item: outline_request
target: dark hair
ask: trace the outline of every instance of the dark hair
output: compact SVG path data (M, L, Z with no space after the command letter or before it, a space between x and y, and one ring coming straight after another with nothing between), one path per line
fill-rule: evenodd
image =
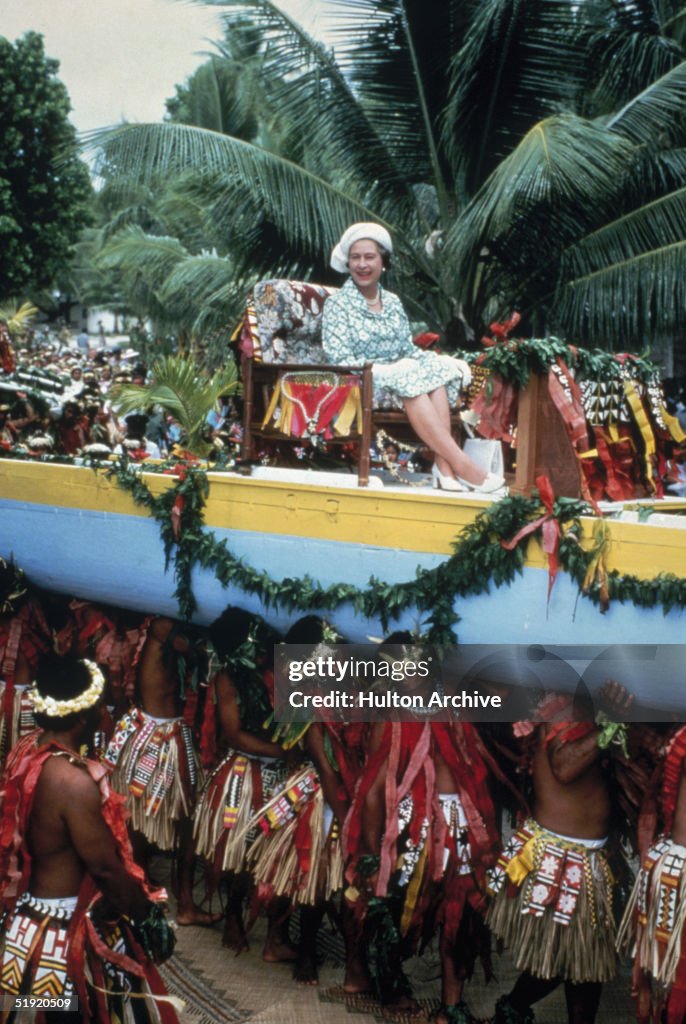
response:
M412 632L405 630L398 630L391 633L385 637L382 643L382 646L389 645L399 645L406 644L417 645L418 642L412 633Z
M224 611L209 627L209 636L215 650L222 660L228 659L247 639L252 629L255 629L256 652L268 653L270 662L272 656L271 647L280 642L281 636L259 616L237 606L228 606Z
M313 615L307 615L296 621L290 628L286 634L285 641L288 644L298 644L302 645L309 644L318 644L322 642L324 638L324 632L327 625L324 619L319 616ZM339 642L344 644L344 640L340 637Z
M137 439L143 439L145 434L149 418L146 414L131 414L125 417L125 421L127 428L127 434L130 438Z
M12 606L8 610L10 614L15 614L28 599L28 583L22 570L17 567L13 562L7 562L0 557L0 610L5 605Z
M68 599L62 595L51 592L35 586L36 596L40 602L42 614L50 630L59 631L63 630L73 618Z
M51 697L58 701L76 698L90 687L92 679L88 668L82 660L70 655L60 657L54 654L49 654L40 659L34 685L42 697ZM83 717L92 717L94 728L101 714L97 703L92 708L60 717L52 717L44 713L34 713L34 718L38 727L48 730L57 730L62 731L70 729Z
M418 646L422 642L417 640L411 631L403 630L396 630L387 635L377 647L374 653L374 657L378 660L389 654L389 647L397 647L405 645Z

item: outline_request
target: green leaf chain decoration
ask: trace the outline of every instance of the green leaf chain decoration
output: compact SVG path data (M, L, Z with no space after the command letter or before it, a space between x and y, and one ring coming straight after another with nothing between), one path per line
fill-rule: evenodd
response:
M141 468L124 457L108 465L105 474L131 495L135 503L146 508L159 525L167 567L173 562L176 587L174 594L183 618L191 618L197 606L190 579L195 565L211 570L224 588L231 585L260 598L266 608L281 608L302 613L332 610L350 602L356 613L368 618L379 617L384 629L410 607L427 616L426 641L441 644L456 642L454 627L460 620L454 609L454 598L480 594L512 582L523 570L528 540L509 552L498 542L513 537L523 525L540 517L543 511L537 492L530 497L512 496L501 500L482 512L455 539L452 555L433 569L418 569L414 578L398 584L390 584L372 576L364 590L343 581L324 587L308 576L274 580L266 570L259 571L231 553L225 539L219 540L204 525L204 504L209 491L207 472L199 467L183 465L184 479L179 479L159 497L155 497L141 478ZM673 607L686 607L686 579L665 572L648 581L613 570L608 575L609 599L646 608L661 606L666 615ZM563 529L558 558L561 567L582 587L591 553L581 547L581 516L593 516L593 509L584 501L561 497L554 502L554 514ZM172 527L171 514L178 496L183 496L177 544ZM598 605L600 599L599 587L592 587L584 595Z
M524 389L532 372L547 376L550 368L560 357L569 369L576 372L577 379L604 382L623 379L623 368L615 354L599 349L574 348L559 338L553 336L541 339L512 338L499 342L482 353L479 358L479 364L506 380ZM641 357L632 356L630 364L632 378L648 385L660 372L659 366Z

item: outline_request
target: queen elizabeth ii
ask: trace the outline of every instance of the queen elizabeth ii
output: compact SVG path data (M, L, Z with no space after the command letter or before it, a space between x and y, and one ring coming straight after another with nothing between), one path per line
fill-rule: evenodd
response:
M323 346L328 359L333 363L356 365L372 361L374 383L388 388L401 398L411 426L422 441L434 452L433 481L435 487L451 491L477 491L501 496L504 491L504 479L479 467L460 448L451 433L449 389L457 391L470 382L470 369L464 361L420 349L413 344L409 322L398 296L382 288L381 279L392 253L392 243L389 233L382 225L369 222L353 224L346 230L332 252L331 267L349 276L342 288L328 299L324 307L322 329Z

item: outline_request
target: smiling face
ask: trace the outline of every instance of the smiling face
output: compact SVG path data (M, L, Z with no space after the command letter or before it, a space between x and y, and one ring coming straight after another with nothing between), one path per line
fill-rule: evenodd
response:
M348 266L352 279L359 289L369 294L374 294L383 269L383 261L380 247L372 240L362 239L355 242L350 248L348 258Z

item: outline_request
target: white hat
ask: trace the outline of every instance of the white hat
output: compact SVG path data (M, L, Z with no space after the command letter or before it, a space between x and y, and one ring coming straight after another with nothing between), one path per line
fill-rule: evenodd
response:
M388 253L392 252L392 242L388 231L382 226L373 222L359 222L348 227L333 250L330 259L330 264L337 272L346 273L348 269L348 258L350 249L355 242L364 239L370 239L374 241Z

